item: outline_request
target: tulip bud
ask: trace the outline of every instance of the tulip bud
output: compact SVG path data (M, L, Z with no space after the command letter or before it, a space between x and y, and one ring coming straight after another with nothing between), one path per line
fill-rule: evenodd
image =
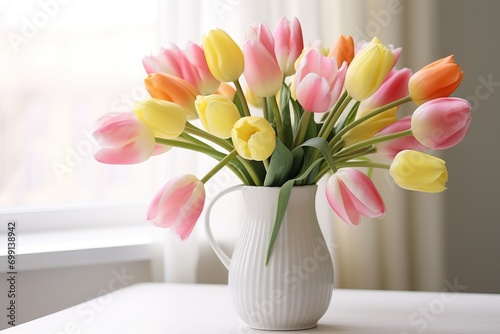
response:
M152 128L156 137L171 139L178 137L184 130L187 119L184 110L178 105L171 102L153 98L151 98L142 103L137 103L134 107L134 111L138 117L141 120Z
M202 40L203 47L208 66L211 72L216 79L222 82L234 82L240 77L244 69L244 58L241 49L227 33L221 29L217 29L215 30L211 30L207 35L203 35Z
M345 86L350 96L354 99L360 101L370 97L381 85L393 66L394 56L390 49L381 43L379 39L375 37L372 41L355 56L347 70L345 81Z
M425 102L436 98L450 96L460 84L464 74L460 69L459 65L455 63L453 56L452 55L436 61L424 67L415 73L410 79L408 84L410 97L412 98L413 102L419 105Z
M408 95L408 81L411 76L411 70L406 68L399 70L391 70L384 81L377 91L371 96L360 103L356 116L356 120L365 116L375 109L405 97ZM344 137L345 143L347 146L373 137L376 133L397 121L397 114L398 107L394 107L379 114L369 119L350 130Z
M246 81L251 90L259 96L264 97L273 96L281 88L282 78L282 74L276 59L274 52L274 41L269 28L264 24L257 26L251 26L248 33L247 40L244 46L244 55L245 63L244 72Z
M408 82L413 72L407 68L397 70L393 68L389 73L382 84L376 92L368 98L362 101L361 102L358 109L358 114L362 113L366 113L366 111L375 109L405 97L408 96Z
M175 45L168 49L162 48L157 56L148 56L143 58L143 65L148 74L157 73L159 72L181 78L189 82L199 90L203 94L211 94L219 87L219 81L215 79L209 70L206 61L203 49L199 45L189 42L183 51Z
M452 147L459 143L467 134L471 120L471 106L468 101L460 98L438 98L424 103L417 108L413 114L411 123L412 133L419 142L431 149L441 150Z
M397 185L404 189L432 193L442 192L446 189L445 184L448 179L448 173L445 166L445 161L434 156L417 151L409 150L403 150L396 155L390 167L390 174Z
M149 159L153 152L155 145L155 140L153 130L146 124L142 122L132 113L122 113L103 116L97 122L97 128L93 133L94 138L103 147L95 153L95 159L100 162L110 164L131 164L140 163Z
M326 196L329 203L332 208L342 220L351 225L359 225L360 215L372 218L382 217L385 213L385 207L382 198L370 178L358 170L351 168L341 168L328 179L326 186Z
M336 59L338 67L340 68L344 61L349 65L354 57L354 42L352 36L348 35L341 35L337 41L334 47L329 51L328 57L333 57Z
M186 47L183 53L185 57L181 58L183 67L181 68L187 67L185 68L183 78L192 83L203 95L210 94L216 91L220 84L220 82L213 76L208 67L208 66L203 49L197 44L189 42Z
M149 206L147 216L147 220L151 222L158 227L169 228L183 240L187 239L191 233L203 209L205 200L205 191L204 184L193 175L187 174L172 179L160 189L154 197Z
M335 59L330 57L322 56L319 50L312 47L303 57L299 64L294 78L292 90L296 93L293 94L306 111L312 112L325 112L331 109L339 97L342 91L344 83L344 79L347 68L346 62L339 70Z
M197 96L201 94L194 86L185 80L174 76L162 73L155 73L149 75L144 81L147 90L151 96L151 97L168 101L175 103L182 107L187 115L187 119L192 120L197 118L197 113L194 106L194 102Z
M289 76L295 73L294 63L301 54L304 47L302 29L299 20L295 17L290 21L283 17L278 21L273 34L275 43L274 48L275 55L283 76Z
M245 159L261 161L270 157L274 150L276 145L276 134L270 123L264 117L248 116L240 119L235 123L231 133L232 142L239 155Z
M240 118L240 114L235 104L233 103L223 96L213 94L215 95L201 96L203 95L198 96L195 102L195 106L202 124L208 132L218 137L225 139L231 137L231 131L236 121Z

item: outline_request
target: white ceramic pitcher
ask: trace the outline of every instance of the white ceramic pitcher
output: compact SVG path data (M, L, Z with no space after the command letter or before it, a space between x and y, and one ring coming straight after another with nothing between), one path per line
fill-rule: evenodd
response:
M316 185L293 187L287 209L267 267L265 262L269 241L275 218L280 187L237 186L228 189L217 195L207 208L206 223L206 232L210 244L219 258L229 271L228 283L233 304L238 315L250 328L266 330L297 330L315 327L329 306L332 295L334 277L332 259L319 226L315 208ZM238 190L242 192L245 202L242 231L238 239L231 260L215 241L210 226L210 214L214 204L224 195Z

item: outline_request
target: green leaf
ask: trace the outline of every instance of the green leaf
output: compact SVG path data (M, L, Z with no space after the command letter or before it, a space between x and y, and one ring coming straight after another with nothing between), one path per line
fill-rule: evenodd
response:
M302 144L300 145L302 146L306 146L313 147L319 150L330 167L331 171L336 171L335 163L331 154L329 146L327 141L323 138L319 137L315 137L308 140Z
M290 111L290 106L287 100L286 104L282 105L280 112L283 124L285 141L284 143L286 147L290 148L292 144L293 140L293 135L291 122Z
M314 168L318 167L320 162L324 160L323 158L319 158L302 174L295 179L291 179L284 183L281 187L278 198L277 208L275 220L269 241L268 248L266 256L265 265L267 266L275 243L285 215L286 210L293 187L296 181L300 181L307 177Z
M296 100L292 99L289 100L292 106L294 122L292 127L293 131L294 137L296 136L298 131L299 131L300 120L304 113L304 111L302 107Z
M315 122L314 117L310 117L309 123L308 124L305 138L308 139L312 138L317 137L319 131L318 130L318 124Z
M277 137L276 142L276 147L271 157L268 170L264 182L264 186L281 186L288 178L289 173L292 168L294 158L292 153Z
M304 159L304 150L303 148L299 146L292 150L293 159L293 163L290 171L289 174L290 177L297 175L302 165L302 163Z

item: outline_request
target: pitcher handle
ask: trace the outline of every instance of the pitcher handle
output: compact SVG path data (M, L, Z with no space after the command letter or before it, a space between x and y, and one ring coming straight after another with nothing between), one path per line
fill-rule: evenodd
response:
M210 215L213 207L219 199L227 194L232 192L238 190L245 185L237 185L226 189L216 195L209 205L208 204L205 220L205 229L208 240L210 245L218 257L225 267L229 270L229 266L231 261L230 257L224 252L214 239L210 224Z

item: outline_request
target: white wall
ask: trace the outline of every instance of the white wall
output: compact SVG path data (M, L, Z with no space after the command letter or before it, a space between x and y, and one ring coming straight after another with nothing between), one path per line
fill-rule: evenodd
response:
M438 16L441 20L439 29L436 33L439 39L438 50L443 56L455 52L455 57L465 72L463 82L456 94L467 98L473 106L472 122L469 135L460 145L447 151L444 156L449 168L450 181L445 195L446 209L446 278L451 281L456 278L460 284L467 285L467 292L491 292L500 293L500 218L499 214L500 196L500 150L498 146L500 142L500 41L499 37L500 29L500 2L493 0L472 1L440 0Z

